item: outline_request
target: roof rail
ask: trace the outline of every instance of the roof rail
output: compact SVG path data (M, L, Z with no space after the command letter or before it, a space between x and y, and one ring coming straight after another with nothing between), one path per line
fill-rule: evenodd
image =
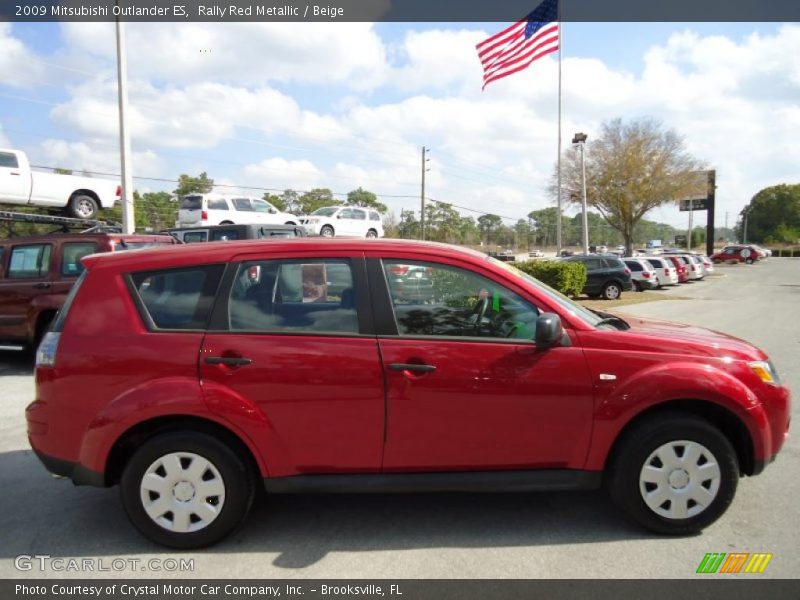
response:
M0 221L6 221L36 224L55 225L59 226L61 231L67 232L71 229L84 228L83 233L121 233L121 224L114 222L108 222L99 220L75 218L58 216L13 212L0 210Z

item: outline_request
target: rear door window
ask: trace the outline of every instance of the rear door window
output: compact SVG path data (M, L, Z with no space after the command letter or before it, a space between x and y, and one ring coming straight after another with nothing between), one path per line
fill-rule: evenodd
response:
M251 202L249 198L234 198L232 202L236 211L255 212Z
M207 206L208 210L229 210L228 202L224 199L209 199L207 202Z
M631 270L632 271L643 271L643 268L641 264L635 261L625 261L625 265L627 265Z
M589 270L598 270L604 267L603 266L601 259L597 258L591 258L583 261L588 271Z
M69 277L75 277L83 273L84 267L81 261L82 258L96 252L96 243L79 242L81 243L65 243L62 248L62 254L61 275Z
M340 259L305 260L273 260L241 263L231 290L228 306L229 326L232 331L358 334L359 327L352 269L349 260Z
M220 264L187 268L140 272L130 275L130 282L143 318L151 329L178 330L198 330L205 329L224 266Z
M194 231L184 233L183 238L183 243L190 243L207 242L207 231Z
M50 244L36 244L34 245L18 246L14 247L11 254L8 275L8 279L32 279L45 277L48 274L50 266L50 260L52 248Z

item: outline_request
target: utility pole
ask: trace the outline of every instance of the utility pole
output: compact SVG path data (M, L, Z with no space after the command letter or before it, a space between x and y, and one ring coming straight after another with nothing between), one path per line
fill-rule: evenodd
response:
M122 183L121 187L122 219L122 232L126 234L134 233L135 223L133 200L132 167L130 162L131 154L130 136L127 122L127 107L128 103L127 86L127 68L125 34L124 22L123 24L117 16L116 23L116 39L117 61L120 144L120 152ZM115 3L119 6L119 0Z
M421 162L421 198L420 239L425 241L425 194L426 172L429 170L426 163L430 160L426 156L430 150L423 145L421 152L422 159Z

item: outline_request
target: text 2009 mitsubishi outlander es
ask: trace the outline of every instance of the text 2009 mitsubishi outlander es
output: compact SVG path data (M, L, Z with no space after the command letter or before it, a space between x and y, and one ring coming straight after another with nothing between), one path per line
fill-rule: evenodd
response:
M38 350L35 399L26 410L30 443L48 469L79 484L119 487L131 522L148 538L171 547L190 548L216 543L244 520L260 485L268 492L509 491L593 489L604 485L618 505L646 528L666 535L697 532L718 519L732 502L740 476L759 474L780 450L789 429L790 395L765 353L740 339L687 325L616 317L586 309L511 266L466 249L429 243L383 240L295 239L187 246L85 257L86 269ZM395 273L423 273L431 288L423 298L402 293Z

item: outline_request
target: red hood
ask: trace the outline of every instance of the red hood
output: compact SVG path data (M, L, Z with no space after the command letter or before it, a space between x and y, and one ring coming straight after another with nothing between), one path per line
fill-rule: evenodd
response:
M727 357L743 360L767 360L766 354L754 345L735 337L712 330L692 325L660 320L644 319L627 315L619 315L630 324L629 334L658 338L657 346L663 351L683 354L709 356L721 358Z

